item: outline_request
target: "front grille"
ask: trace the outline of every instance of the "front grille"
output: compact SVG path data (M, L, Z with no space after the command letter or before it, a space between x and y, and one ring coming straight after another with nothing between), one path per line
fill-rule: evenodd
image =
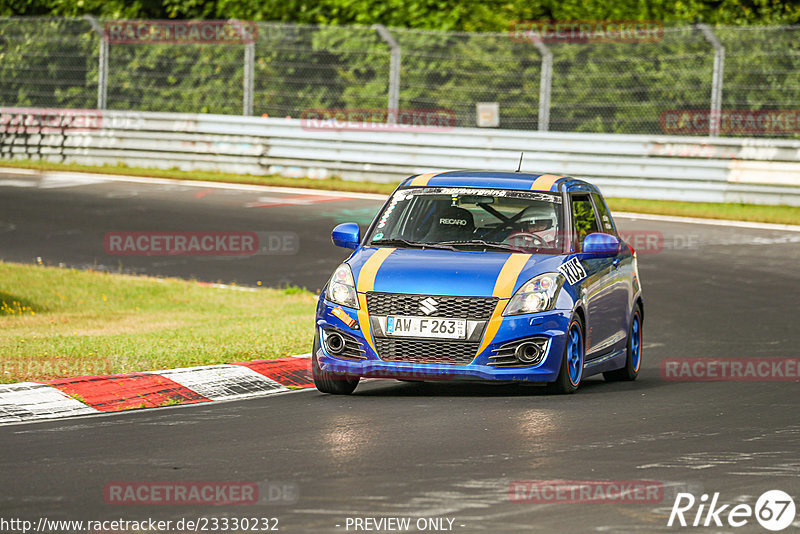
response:
M415 295L373 292L367 292L367 304L370 315L377 316L397 315L414 316L429 315L433 317L470 319L475 320L488 320L495 308L498 300L496 297L469 297L426 295ZM420 308L422 301L429 298L435 301L435 311L425 314Z
M480 342L414 340L383 338L375 338L376 346L379 357L385 361L419 363L466 365L474 361Z

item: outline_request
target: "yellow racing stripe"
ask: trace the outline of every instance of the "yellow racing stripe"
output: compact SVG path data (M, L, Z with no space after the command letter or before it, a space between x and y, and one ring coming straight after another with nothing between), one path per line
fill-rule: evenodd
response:
M373 290L376 276L379 269L382 264L395 249L393 248L378 248L363 265L358 276L357 289L359 305L358 315L360 328L363 332L365 337L371 348L375 351L375 346L372 338L367 307L366 293Z
M522 270L531 256L530 254L512 254L508 259L501 270L496 281L493 292L493 296L500 298L493 312L485 331L482 342L476 354L479 354L491 343L498 331L503 319L502 314L508 301L512 295L516 282Z
M423 187L427 185L429 180L433 177L441 173L425 173L427 174L422 174L414 178L409 185L412 186L416 186Z
M532 254L511 254L501 270L498 276L493 292L493 296L503 299L507 299L511 297L515 285L518 277L524 267Z
M558 179L563 178L563 176L559 175L549 174L545 174L538 177L533 183L531 187L532 190L546 191L550 191L553 185Z

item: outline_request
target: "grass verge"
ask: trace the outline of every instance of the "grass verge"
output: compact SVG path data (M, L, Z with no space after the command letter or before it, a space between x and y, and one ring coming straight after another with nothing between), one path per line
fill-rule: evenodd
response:
M47 267L0 263L0 384L83 375L110 374L273 358L309 352L312 343L315 298L312 293L294 288L284 290L261 288L251 291L203 286L194 282L175 279L162 279Z
M48 171L66 171L126 175L172 179L208 181L331 190L336 191L374 193L387 195L393 191L397 184L385 184L342 180L338 178L319 179L303 178L290 178L276 175L262 176L203 171L190 171L138 168L121 165L115 166L89 166L69 163L65 164L39 161L7 161L0 161L0 167L14 167ZM664 215L716 219L725 219L782 224L800 225L800 207L784 206L772 206L726 203L705 203L617 198L607 198L611 211L624 211Z
M607 201L612 212L631 212L662 215L714 219L721 219L794 225L800 225L800 207L723 203L700 203L673 201L664 201L640 199L608 198Z

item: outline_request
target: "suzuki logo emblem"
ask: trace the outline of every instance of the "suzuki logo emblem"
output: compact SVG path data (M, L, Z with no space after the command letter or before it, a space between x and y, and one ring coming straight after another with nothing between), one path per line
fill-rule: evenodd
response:
M420 302L420 311L426 315L429 315L433 313L437 310L437 306L438 302L429 296Z

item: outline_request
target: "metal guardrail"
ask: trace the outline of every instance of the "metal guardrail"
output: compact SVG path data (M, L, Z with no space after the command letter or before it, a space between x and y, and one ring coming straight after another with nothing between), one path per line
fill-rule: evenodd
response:
M525 152L523 170L573 175L597 183L608 196L695 201L800 205L800 141L755 139L562 133L464 128L441 131L379 123L339 124L334 128L297 119L279 119L218 115L65 110L33 110L0 108L0 158L37 159L95 165L123 163L130 166L192 170L214 170L238 173L321 177L340 176L345 179L390 182L415 173L454 169L515 169L521 151Z

